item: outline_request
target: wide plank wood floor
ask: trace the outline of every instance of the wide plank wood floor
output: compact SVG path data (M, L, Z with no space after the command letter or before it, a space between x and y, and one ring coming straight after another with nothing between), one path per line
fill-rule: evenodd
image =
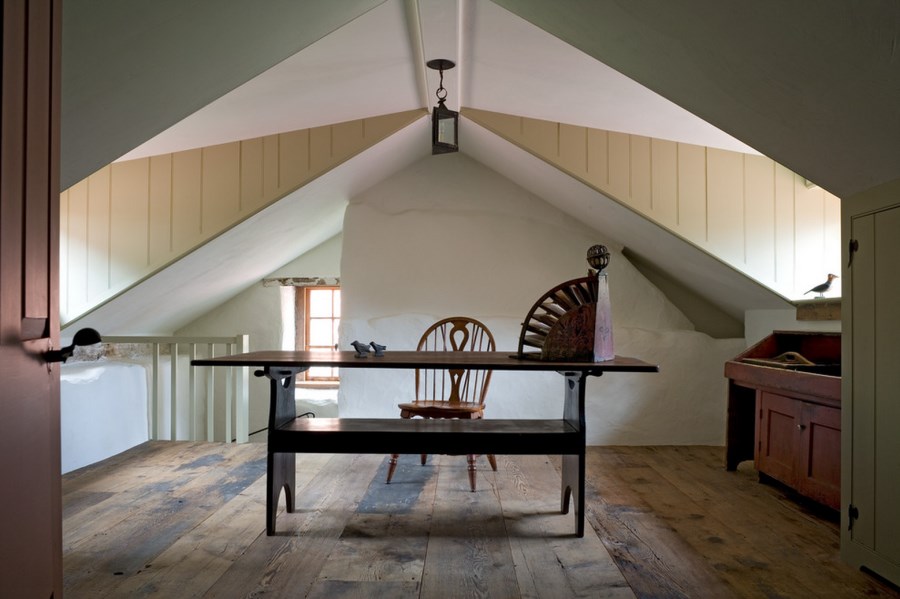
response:
M584 539L574 538L574 516L559 514L559 458L554 456L497 456L499 471L494 474L481 458L477 493L469 493L464 456L432 456L423 468L416 456L403 456L391 485L385 485L386 455L299 455L297 512L278 514L278 535L265 536L265 447L261 444L232 445L179 442L149 442L103 462L63 476L65 597L232 597L391 598L414 597L562 598L573 597L719 598L900 597L898 589L838 561L838 524L778 487L760 484L749 462L733 473L723 470L721 447L608 447L587 449L587 529Z

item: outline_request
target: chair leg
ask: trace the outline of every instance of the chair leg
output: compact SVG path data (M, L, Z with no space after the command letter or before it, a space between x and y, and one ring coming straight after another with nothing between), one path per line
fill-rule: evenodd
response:
M468 470L468 474L470 485L471 491L474 492L476 491L476 472L477 468L475 458L477 457L473 454L467 454Z
M495 471L496 472L498 468L497 469L497 464L495 455L491 454L487 454L487 458L494 472Z
M392 454L389 461L389 465L387 475L386 484L390 483L395 470L397 465L397 461L400 454Z

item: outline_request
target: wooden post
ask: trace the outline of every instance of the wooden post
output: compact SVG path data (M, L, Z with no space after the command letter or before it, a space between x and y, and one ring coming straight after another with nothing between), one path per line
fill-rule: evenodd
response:
M249 441L249 371L248 367L239 367L235 370L237 379L235 387L236 393L236 439L238 443L245 443ZM249 351L249 335L237 335L237 353L245 353Z

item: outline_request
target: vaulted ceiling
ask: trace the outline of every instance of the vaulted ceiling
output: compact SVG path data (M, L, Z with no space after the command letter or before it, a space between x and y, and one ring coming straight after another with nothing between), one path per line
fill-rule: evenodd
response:
M607 2L520 0L324 0L272 3L162 0L68 0L64 14L62 182L63 188L156 137L141 153L242 138L432 105L437 79L423 64L434 56L453 59L460 65L445 76L451 104L745 151L749 145L843 198L898 177L900 169L900 107L899 4L888 1L857 3L823 0L812 6L772 0L735 5L712 0Z
M753 150L647 88L490 1L465 2L388 0L180 121L126 155L126 159L225 142L434 105L440 75L424 65L431 58L448 58L459 65L443 74L449 107L461 106L730 149L745 152Z
M438 74L425 68L428 58L449 58L459 65L444 74L449 106L480 109L766 155L843 198L900 176L900 59L894 49L900 32L900 9L892 2L858 3L824 0L811 7L773 0L736 5L713 0L602 2L575 0L377 0L237 2L162 0L67 0L64 14L61 184L66 187L113 160L162 153L433 105ZM703 264L680 273L688 286L704 289L704 275L729 282L716 302L732 312L784 303L685 243L682 247L663 236L639 249L641 255L664 266L673 251L687 264ZM559 176L548 166L543 177L514 147L473 129L472 136L463 131L464 151L514 180L546 180ZM377 152L342 168L356 169L371 180L392 174L379 168ZM429 154L426 126L420 135L405 135L404 150L411 159ZM349 171L334 179L363 181L363 175Z

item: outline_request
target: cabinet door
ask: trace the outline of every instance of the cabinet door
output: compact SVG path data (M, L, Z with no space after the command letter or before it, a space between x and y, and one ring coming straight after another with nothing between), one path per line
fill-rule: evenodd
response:
M801 425L801 402L791 398L760 390L757 401L759 422L757 429L757 449L756 466L757 470L796 489L800 480L797 475L799 460L798 430Z
M804 495L835 509L840 509L840 467L841 413L840 409L815 404L803 403L800 436L800 446L801 468L798 474L800 479L798 489Z
M845 285L844 301L847 305L843 326L846 340L843 357L843 464L842 557L851 564L865 566L896 583L900 583L900 486L900 371L896 363L900 351L900 312L897 308L900 285L897 272L900 261L900 182L893 182L845 201L844 239L853 252L845 256L844 280L849 280L849 294Z

